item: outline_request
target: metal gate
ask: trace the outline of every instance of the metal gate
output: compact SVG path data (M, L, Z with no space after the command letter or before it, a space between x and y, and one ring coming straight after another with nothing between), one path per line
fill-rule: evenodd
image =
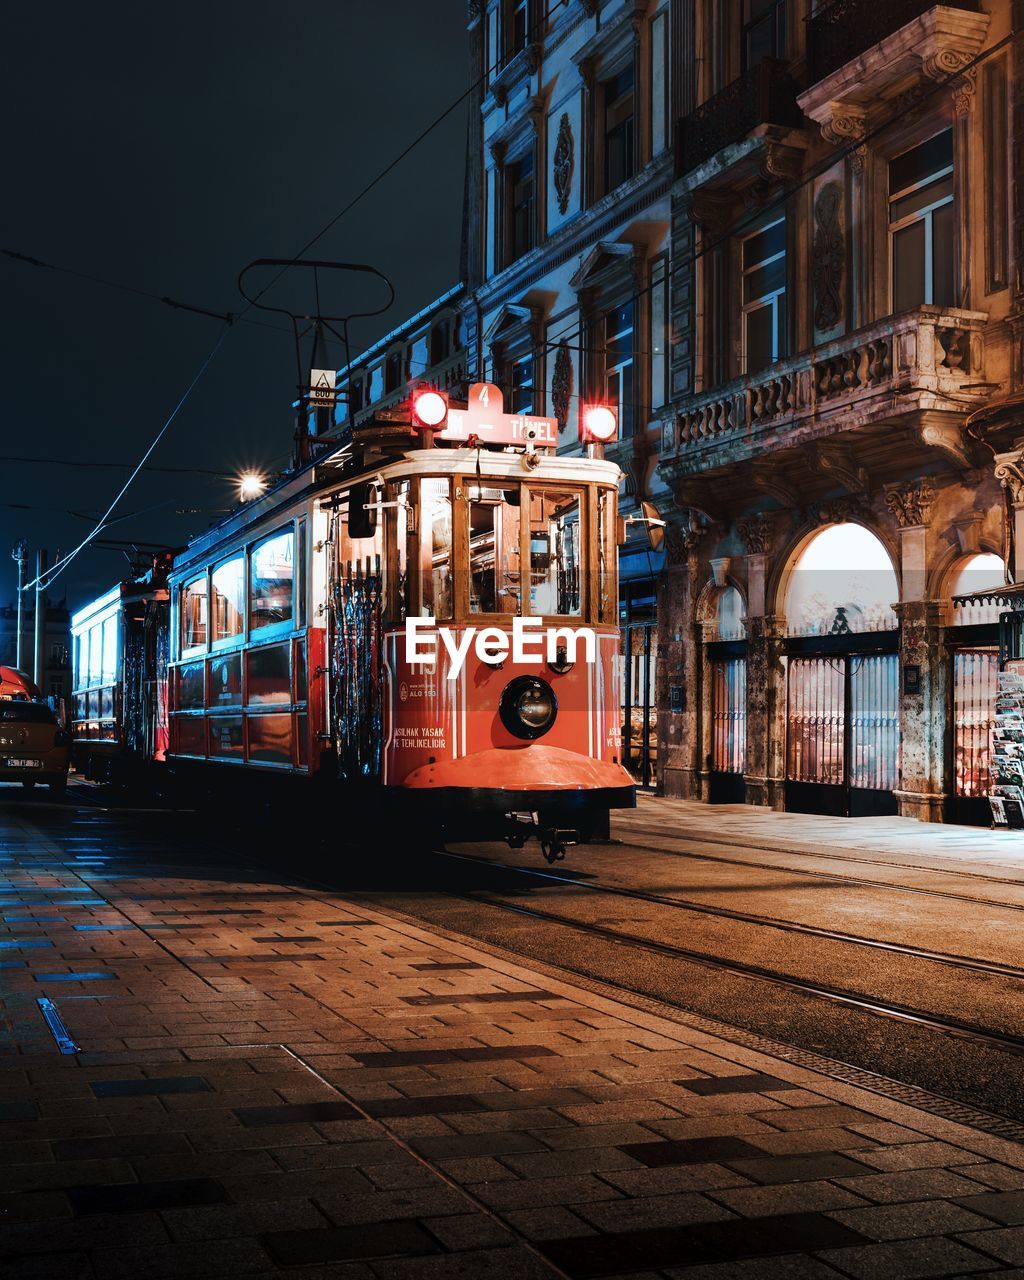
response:
M656 699L655 680L657 637L655 622L630 623L623 627L622 730L623 764L633 775L641 786L653 786L656 779Z
M897 812L895 796L899 726L898 654L886 654L791 657L788 666L786 808L796 811L856 816Z
M953 700L952 765L953 793L949 816L950 821L989 826L991 818L987 797L990 786L990 752L999 662L996 649L978 648L957 650L953 654Z
M745 800L744 776L746 751L746 658L737 657L711 660L711 767L709 779L709 800L715 803L739 803Z

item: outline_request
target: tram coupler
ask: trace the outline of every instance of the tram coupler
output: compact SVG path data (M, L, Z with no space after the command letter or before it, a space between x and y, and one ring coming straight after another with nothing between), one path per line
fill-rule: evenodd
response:
M516 849L523 848L529 839L534 838L538 841L543 856L549 865L564 859L568 846L578 844L580 837L579 831L575 829L549 827L541 825L538 813L513 812L508 815L513 828L506 834L506 840L509 846Z

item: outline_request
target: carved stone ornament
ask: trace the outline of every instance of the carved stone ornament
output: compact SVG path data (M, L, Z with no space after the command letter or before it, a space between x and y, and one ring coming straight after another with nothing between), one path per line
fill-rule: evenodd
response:
M885 498L886 504L895 517L901 528L923 525L927 524L934 499L934 493L927 477L923 477L917 484L911 484L889 491Z
M870 514L862 501L854 497L840 497L823 502L810 504L805 509L803 514L805 523L814 526L843 523L856 519L866 521Z
M567 211L570 197L574 164L574 143L570 120L567 113L563 113L559 125L553 160L553 177L559 212L564 215Z
M750 519L737 522L737 530L744 543L748 555L769 553L771 543L771 524L763 513Z
M815 225L812 256L812 278L814 297L814 324L819 331L828 331L840 321L844 247L839 215L842 193L839 183L832 181L825 184L819 192L814 207Z
M560 431L564 430L567 422L573 386L573 367L567 341L563 339L558 346L554 366L551 388L553 407Z
M1024 505L1024 467L1020 458L1015 458L1010 455L997 455L994 476L1009 493L1014 506Z
M866 115L863 110L848 104L832 103L831 117L822 124L821 131L825 140L838 147L854 145L849 154L854 171L859 174L863 172L866 155L866 145L863 140L867 131Z

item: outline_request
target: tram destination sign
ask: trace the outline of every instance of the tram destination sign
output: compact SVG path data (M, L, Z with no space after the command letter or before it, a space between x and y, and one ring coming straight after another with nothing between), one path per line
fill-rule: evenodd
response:
M525 446L532 444L537 447L556 447L558 442L558 419L537 416L504 413L503 393L496 385L489 383L475 383L470 388L466 409L449 408L446 426L438 435L440 439L457 442L466 442L475 436L481 443Z

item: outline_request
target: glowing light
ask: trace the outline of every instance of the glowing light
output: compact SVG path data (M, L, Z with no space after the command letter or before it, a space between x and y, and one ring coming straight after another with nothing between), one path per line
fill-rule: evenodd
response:
M445 421L448 411L448 405L446 397L439 392L431 389L426 389L414 394L412 405L413 425L432 430L439 428Z
M581 439L585 441L593 441L604 443L611 441L617 433L617 413L606 405L592 405L584 408L582 414L582 424Z
M250 501L262 495L267 486L266 480L258 474L249 472L239 476L239 497L242 502Z
M889 554L878 538L863 526L849 521L823 528L801 551L793 564L785 598L785 614L790 634L826 634L835 626L857 632L893 629L898 624L890 606L899 599L899 587Z

